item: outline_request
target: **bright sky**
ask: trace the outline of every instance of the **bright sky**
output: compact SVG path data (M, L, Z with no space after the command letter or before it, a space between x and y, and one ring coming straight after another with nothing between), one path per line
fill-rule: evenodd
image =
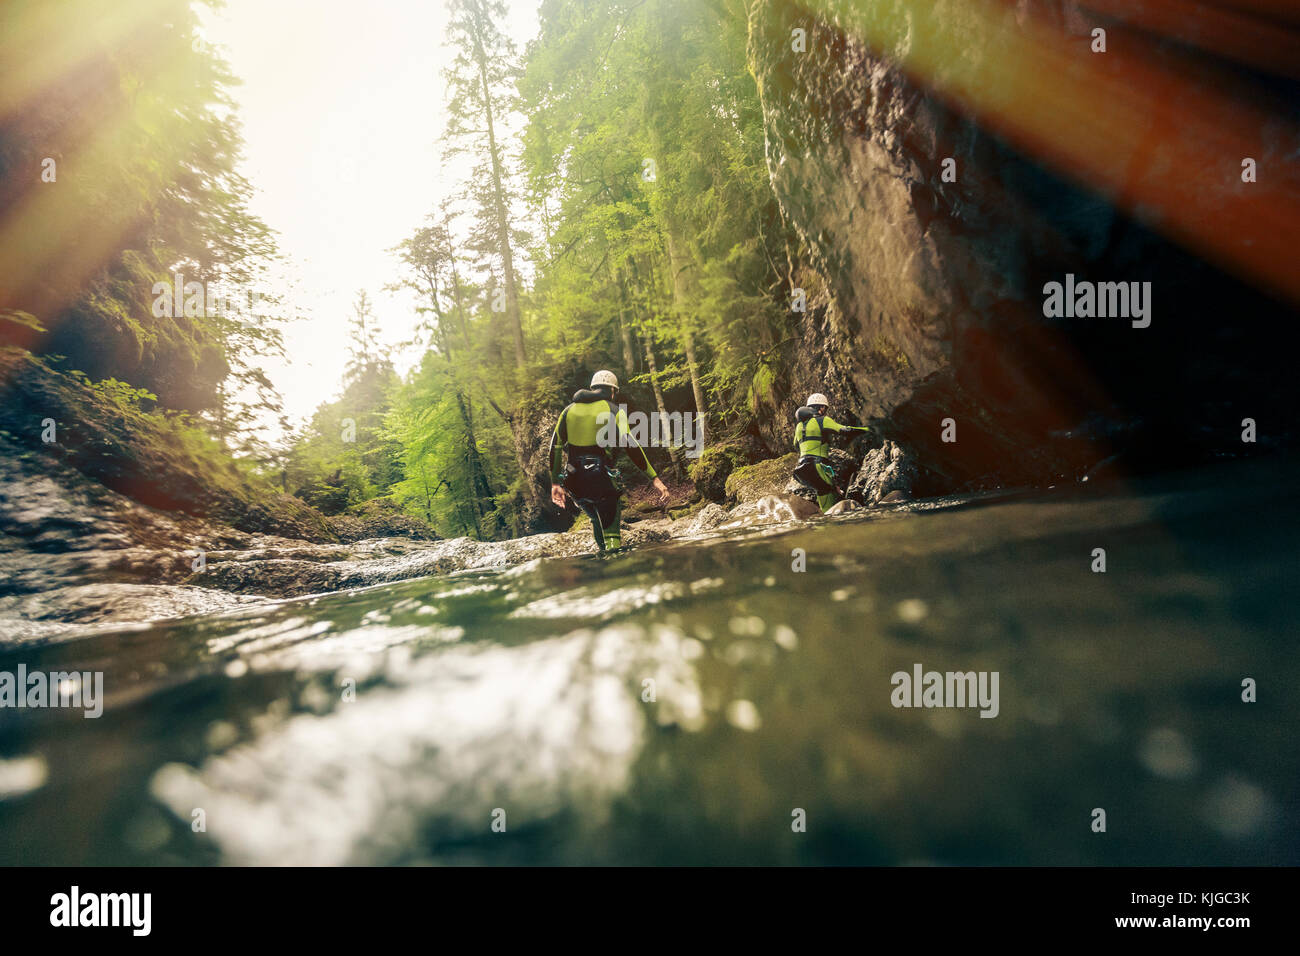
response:
M256 189L252 209L279 233L280 250L288 257L296 290L292 301L307 318L285 328L289 363L268 363L267 371L282 393L286 410L295 423L337 394L347 357L348 323L357 289L369 292L383 341L393 345L409 336L417 321L411 297L382 291L399 276L396 259L387 251L410 235L443 197L455 192L464 166L448 167L441 162L438 142L445 122L446 89L441 73L455 55L444 44L448 12L439 0L227 0L226 9L204 15L207 40L220 46L242 85L234 90L247 139L242 171ZM504 26L521 50L536 31L537 0L507 0L511 18ZM398 371L406 371L419 357L411 353L399 358Z

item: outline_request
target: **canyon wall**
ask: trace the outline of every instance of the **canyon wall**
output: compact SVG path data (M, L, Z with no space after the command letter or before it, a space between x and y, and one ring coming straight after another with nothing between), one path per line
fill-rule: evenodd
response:
M1288 341L1295 314L1291 304L1208 264L1154 230L1159 209L1139 218L1141 202L1119 203L1010 145L980 113L945 89L944 63L971 74L971 60L994 66L1019 88L1018 108L1038 109L1034 77L1018 62L998 63L1013 44L977 45L971 37L1013 37L1031 22L1057 35L1070 56L1091 57L1090 29L1104 23L1112 44L1139 41L1150 60L1226 69L1206 53L1133 31L1074 3L834 2L806 6L779 0L756 0L749 7L749 57L764 109L770 178L784 215L803 243L796 280L809 296L808 311L792 316L798 327L763 435L774 449L788 441L788 411L810 391L827 391L842 417L871 422L885 435L916 448L927 471L930 492L1076 478L1106 459L1139 471L1268 449L1294 442L1296 403ZM1151 325L1141 329L1122 318L1045 318L1044 286L1069 274L1081 281L1150 283ZM1167 116L1132 116L1123 102L1098 102L1101 121L1144 124L1139 154L1113 154L1105 136L1074 145L1085 158L1128 171L1134 184L1190 144L1179 140L1181 100L1170 100ZM1293 168L1296 97L1289 81L1235 67L1229 75L1268 101L1278 122L1252 144L1262 167ZM916 42L944 48L933 75L915 77ZM1243 445L1241 420L1258 421L1259 443ZM942 422L955 422L955 442L942 441ZM1197 176L1200 169L1165 168L1167 176ZM1001 16L991 33L984 10Z

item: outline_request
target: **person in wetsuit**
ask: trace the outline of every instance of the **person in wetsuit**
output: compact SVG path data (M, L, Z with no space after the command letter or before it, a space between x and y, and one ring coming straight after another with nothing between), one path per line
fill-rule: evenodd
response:
M797 422L794 437L794 446L800 456L793 474L796 479L815 493L820 511L824 513L841 498L835 484L835 474L829 459L829 438L832 433L865 432L871 430L861 426L840 425L827 415L829 403L825 395L816 392L807 399L807 404L796 411Z
M618 447L623 447L634 464L650 478L661 497L667 500L668 492L643 450L630 434L625 409L615 406L612 401L618 389L618 380L612 372L603 369L594 374L589 388L576 392L572 403L561 412L552 436L549 453L552 479L551 499L558 506L564 508L566 491L590 519L596 544L601 552L621 548L621 486L619 471L613 467ZM567 452L568 464L562 467L563 452Z

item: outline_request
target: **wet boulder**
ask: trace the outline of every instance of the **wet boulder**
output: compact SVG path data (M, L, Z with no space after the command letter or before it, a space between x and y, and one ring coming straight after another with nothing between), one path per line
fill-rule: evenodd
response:
M335 590L344 585L339 563L332 563L287 559L232 561L211 565L204 570L191 576L185 583L199 587L237 593L279 597L296 596Z
M919 473L919 469L914 455L893 441L887 440L883 445L868 452L848 489L848 497L868 505L873 505L896 493L909 498Z
M713 529L724 523L728 518L728 511L719 504L711 502L692 516L682 520L684 525L680 533L688 537L700 534Z
M726 480L725 489L727 500L739 504L753 503L767 496L777 496L786 494L786 489L791 480L791 474L797 462L797 456L792 453L779 458L770 459L733 470Z

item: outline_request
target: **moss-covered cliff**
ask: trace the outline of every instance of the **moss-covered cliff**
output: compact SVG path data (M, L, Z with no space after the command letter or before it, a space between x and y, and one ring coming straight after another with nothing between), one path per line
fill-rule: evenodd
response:
M130 499L150 507L213 520L244 532L318 541L337 541L334 528L317 512L294 497L276 493L263 482L246 473L196 429L187 429L178 419L144 412L112 399L75 377L53 370L22 349L0 348L0 438L29 455L35 468L42 458L59 466L57 473L68 477L78 473Z

